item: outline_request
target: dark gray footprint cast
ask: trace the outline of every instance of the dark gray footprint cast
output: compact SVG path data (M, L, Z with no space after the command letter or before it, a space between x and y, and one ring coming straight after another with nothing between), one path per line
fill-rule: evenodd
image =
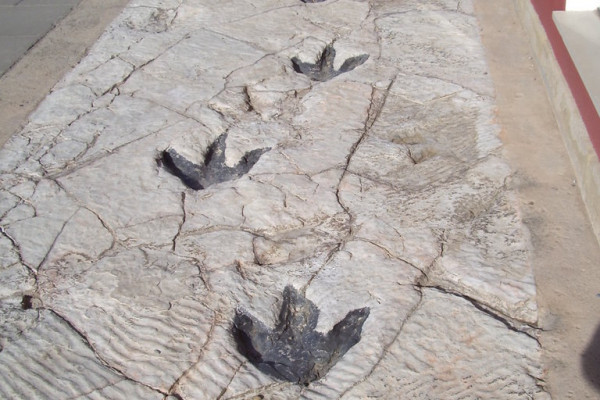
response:
M318 81L326 81L341 74L352 70L366 62L369 57L369 54L363 54L359 56L349 58L344 61L339 70L334 70L334 62L336 54L335 50L332 44L328 44L323 51L316 63L305 63L301 61L296 57L291 59L295 71L306 75L312 79Z
M162 161L167 168L175 175L179 177L185 185L195 190L200 190L214 184L236 179L247 173L269 148L256 149L245 153L238 163L234 167L229 167L225 162L225 156L227 133L223 133L208 147L204 159L203 165L195 164L181 155L174 148L169 148L162 153Z
M278 322L273 329L268 328L263 322L244 311L238 309L234 321L233 332L238 344L238 350L260 370L277 378L306 385L324 376L350 348L360 341L362 328L371 311L368 307L352 310L326 334L316 331L319 314L319 309L301 293L292 286L286 286L283 293L283 298Z

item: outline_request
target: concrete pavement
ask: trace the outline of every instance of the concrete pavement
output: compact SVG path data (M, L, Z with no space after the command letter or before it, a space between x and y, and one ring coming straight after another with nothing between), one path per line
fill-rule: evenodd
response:
M0 0L0 77L16 62L25 54L28 49L32 46L49 31L81 1L79 0L54 0L50 1L34 0Z

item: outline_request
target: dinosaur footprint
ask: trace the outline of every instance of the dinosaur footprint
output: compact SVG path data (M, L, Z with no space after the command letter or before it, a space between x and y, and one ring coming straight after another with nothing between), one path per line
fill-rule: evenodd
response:
M292 58L293 67L296 72L304 74L317 81L326 81L341 74L352 70L364 63L369 57L369 55L365 54L347 59L342 65L338 71L334 70L335 51L332 45L328 44L324 49L320 57L315 64L301 62L296 56Z
M181 155L174 148L170 148L162 152L162 160L164 164L173 174L177 176L189 187L196 190L200 190L214 184L236 179L249 172L254 165L269 148L256 149L246 153L234 167L227 166L225 162L225 156L227 133L223 133L208 148L205 156L204 165L198 165L191 162Z
M274 329L267 328L265 324L246 312L238 310L234 320L233 333L238 342L238 349L261 371L281 379L306 385L324 376L350 348L360 341L362 328L371 311L368 307L351 311L326 334L315 331L319 315L318 307L291 286L286 286L283 293L283 300L278 322Z

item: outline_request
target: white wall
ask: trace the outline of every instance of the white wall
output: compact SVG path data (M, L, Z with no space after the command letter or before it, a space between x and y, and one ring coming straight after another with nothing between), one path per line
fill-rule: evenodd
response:
M600 5L600 0L566 0L566 11L579 11L592 10L597 9Z

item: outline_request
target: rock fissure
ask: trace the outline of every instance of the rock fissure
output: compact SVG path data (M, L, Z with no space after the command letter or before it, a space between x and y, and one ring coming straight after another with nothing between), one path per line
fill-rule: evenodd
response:
M239 365L235 370L228 382L216 399L217 400L219 400L223 398L229 389L229 387L233 381L240 370L246 363L245 361L241 361Z
M340 243L330 252L326 260L320 268L316 271L302 288L302 292L305 293L307 288L327 265L336 253L343 250L346 244L353 236L353 226L355 218L350 209L343 202L341 196L341 186L344 179L349 170L349 166L355 153L360 145L368 135L369 130L376 120L385 104L387 94L392 86L394 81L391 81L385 93L380 99L378 95L378 89L372 87L371 96L371 100L367 112L367 116L365 120L362 134L352 145L346 158L345 165L336 186L335 193L337 203L349 218L347 233ZM375 102L374 100L377 95L379 101Z
M49 256L52 252L59 239L64 231L65 228L77 213L81 209L79 208L71 214L62 225L58 233L55 237L47 252L42 260L38 265L36 268L38 272L42 269L48 259Z
M185 192L181 192L181 202L182 218L179 224L178 225L178 229L175 235L172 240L172 251L175 252L176 250L177 241L179 237L181 234L183 227L185 224L187 216L186 207L186 196Z
M200 347L198 356L195 362L192 363L174 382L169 389L168 392L169 395L176 395L178 392L179 386L182 381L193 372L195 367L200 363L205 355L205 350L208 345L212 339L214 334L214 331L217 325L218 319L218 313L214 310L210 310L213 312L213 316L209 330L208 330L206 338Z
M8 239L11 243L19 260L19 263L25 267L26 267L30 274L37 280L38 270L34 267L25 261L23 257L21 248L17 241L9 234L3 226L0 226L0 234Z
M244 17L232 20L225 22L228 24L232 24L250 19L256 18L256 17L274 12L279 10L286 9L291 9L301 7L301 5L290 5L288 6L284 6L276 7L265 10L262 11L258 13L245 16Z
M539 343L538 334L540 330L539 328L529 323L507 315L489 305L480 303L480 301L462 293L448 289L438 285L425 285L417 282L418 287L436 290L442 293L462 298L470 303L478 310L490 317L502 323L505 327L514 332L525 335Z

